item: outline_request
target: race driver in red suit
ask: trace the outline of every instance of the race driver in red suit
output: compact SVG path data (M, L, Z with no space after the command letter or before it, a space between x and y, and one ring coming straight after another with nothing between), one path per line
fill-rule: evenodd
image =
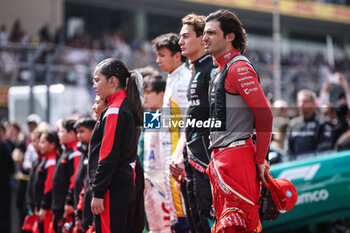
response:
M246 33L236 15L227 10L219 10L210 14L206 19L203 39L206 52L211 54L218 68L212 77L209 91L210 111L211 118L215 121L215 127L211 127L210 138L210 146L213 150L211 161L207 171L211 180L213 204L216 214L216 223L213 227L215 232L254 232L259 222L258 208L259 210L260 180L265 186L264 171L267 166L265 159L271 137L272 121L272 114L259 82L258 76L248 59L243 56L247 46ZM256 142L254 146L251 137L255 127L256 131Z

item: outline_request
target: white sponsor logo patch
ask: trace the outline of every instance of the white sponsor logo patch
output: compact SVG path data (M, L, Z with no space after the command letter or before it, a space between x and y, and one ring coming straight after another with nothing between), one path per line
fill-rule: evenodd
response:
M225 59L229 59L231 57L231 53L229 53L225 55L224 56Z
M238 69L237 67L237 73L240 75L244 75L249 73L247 72L249 72L247 67L239 67Z
M238 82L244 81L248 79L252 79L254 77L250 76L246 76L248 77L245 77L238 79Z
M247 94L247 95L251 93L252 92L254 92L258 90L258 88L256 87L252 88L249 89L249 88L244 89L245 94Z
M321 166L321 165L319 162L318 164L308 165L306 166L293 168L287 169L283 171L279 174L278 178L282 178L290 180L290 181L300 179L304 179L304 181L310 180L314 177Z
M200 100L198 99L193 99L195 100L191 100L190 105L193 106L199 106L200 104Z
M255 81L251 81L251 82L242 83L241 86L242 88L255 84Z

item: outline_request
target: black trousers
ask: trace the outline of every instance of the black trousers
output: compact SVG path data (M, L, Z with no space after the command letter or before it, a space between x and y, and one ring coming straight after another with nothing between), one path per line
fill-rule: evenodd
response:
M11 189L8 183L10 182L8 181L7 183L3 182L1 182L3 189L0 193L1 204L0 205L0 232L3 233L10 233L11 231L11 226L10 222L11 210ZM20 222L20 224L23 224L23 222Z
M62 233L63 221L63 217L64 211L63 209L61 210L53 210L53 227L55 231L55 233Z
M210 212L212 204L211 189L209 177L206 173L203 173L194 168L188 161L187 154L184 159L185 159L185 169L187 174L186 179L186 185L181 185L182 193L184 197L187 217L187 222L188 222L191 233L210 233L210 228L209 224L208 219L212 219Z
M82 231L85 232L89 229L89 227L93 225L93 215L91 211L92 191L91 193L89 181L88 183L87 181L86 184L84 188L84 204L82 214Z
M135 185L135 189L125 190L109 190L105 197L106 206L105 207L105 213L95 216L96 233L103 233L107 232L116 233L142 233L144 226L145 222L144 215L144 181L143 170L140 162L138 158L136 160L135 174L136 173ZM101 224L103 222L110 225L105 225Z
M136 174L135 185L136 183L135 192L135 198L133 202L133 208L129 213L128 221L130 232L131 233L142 233L145 225L145 217L144 196L144 190L145 186L144 181L144 172L139 159L137 156L135 170Z
M95 215L95 227L96 233L104 233L108 232L113 233L130 233L128 217L130 215L130 211L134 210L134 205L133 201L135 197L135 189L126 189L124 190L108 190L104 197L104 205L105 211L99 215Z

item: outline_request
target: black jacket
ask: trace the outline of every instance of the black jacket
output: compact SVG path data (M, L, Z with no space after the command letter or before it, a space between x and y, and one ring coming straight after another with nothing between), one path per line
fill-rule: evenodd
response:
M34 205L34 197L35 199L34 190L35 192L34 184L34 180L38 167L41 162L41 157L38 157L34 162L33 161L32 168L30 171L29 179L28 181L26 193L26 207L33 210L35 206Z
M99 120L97 122L92 135L90 143L88 169L88 173L94 197L103 198L107 190L132 190L134 194L135 186L135 164L137 153L137 129L135 123L134 116L129 106L125 90L121 90L107 98L108 106L102 113ZM129 196L133 199L133 194Z
M74 142L69 145L67 145L67 149L63 151L62 155L60 157L55 170L53 181L52 210L54 214L59 215L63 214L64 206L66 204L73 206L74 202L73 189L74 191L75 178L74 176L78 167L81 155L77 148L77 142Z
M74 207L76 208L79 201L79 196L81 191L84 186L84 182L86 181L87 177L87 172L88 154L86 153L84 153L81 157L78 169L76 175L75 179L74 196Z
M310 119L306 120L301 116L296 118L292 119L287 130L286 142L285 144L288 155L296 156L301 154L332 149L333 138L332 125L316 114L314 114Z

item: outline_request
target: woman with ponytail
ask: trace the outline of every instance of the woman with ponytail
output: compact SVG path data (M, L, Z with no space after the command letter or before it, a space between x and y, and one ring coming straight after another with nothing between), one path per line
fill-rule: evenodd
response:
M107 102L107 108L103 111L96 124L91 138L90 145L88 168L88 173L90 182L92 189L92 197L91 208L92 212L95 216L95 228L97 233L113 232L124 233L131 232L130 216L132 215L135 209L135 180L136 176L135 171L137 155L137 147L139 128L142 123L142 98L140 94L142 87L142 77L135 72L130 73L125 65L117 59L109 58L99 63L96 67L93 76L93 87L99 97Z

